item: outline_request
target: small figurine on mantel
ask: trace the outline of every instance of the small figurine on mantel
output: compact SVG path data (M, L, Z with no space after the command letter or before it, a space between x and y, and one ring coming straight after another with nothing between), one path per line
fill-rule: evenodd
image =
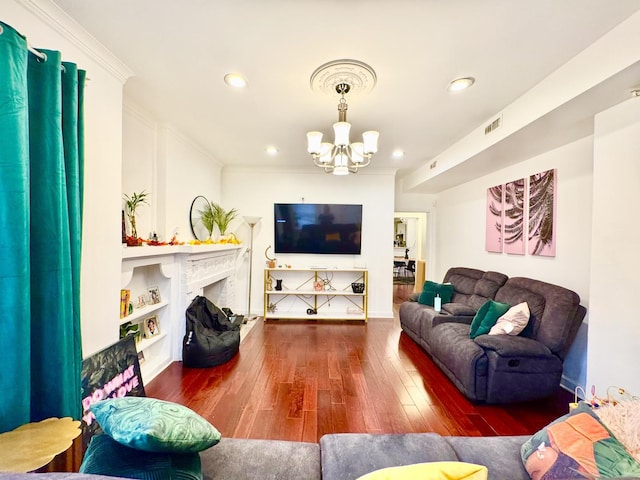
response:
M411 249L407 248L405 250L405 254L404 258L408 260L409 258L409 250Z

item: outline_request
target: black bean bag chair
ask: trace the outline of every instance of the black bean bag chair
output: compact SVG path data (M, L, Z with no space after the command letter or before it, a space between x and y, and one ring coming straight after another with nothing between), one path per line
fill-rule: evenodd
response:
M201 368L211 367L222 364L228 361L238 353L240 341L240 328L229 320L224 312L205 297L197 295L186 310L186 333L183 340L183 363L184 367Z

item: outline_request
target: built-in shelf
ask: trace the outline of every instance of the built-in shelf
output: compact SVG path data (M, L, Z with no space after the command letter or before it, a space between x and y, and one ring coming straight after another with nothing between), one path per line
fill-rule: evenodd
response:
M169 305L169 301L162 301L157 304L149 305L139 308L134 308L133 312L125 317L120 319L120 323L121 325L127 322L135 322L150 315L155 312L168 305Z

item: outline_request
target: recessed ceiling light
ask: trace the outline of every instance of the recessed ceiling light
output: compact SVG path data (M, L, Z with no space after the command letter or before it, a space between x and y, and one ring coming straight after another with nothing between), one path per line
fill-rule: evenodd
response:
M229 86L236 88L243 88L247 86L247 81L245 77L238 73L229 73L225 75L224 80Z
M404 151L400 149L395 149L392 154L392 157L395 159L400 159L404 157Z
M270 145L271 146L267 146L265 150L268 155L273 156L277 155L279 153L279 149L277 147Z
M461 77L463 78L458 78L451 81L448 87L448 91L458 91L466 89L473 85L476 80L472 77Z

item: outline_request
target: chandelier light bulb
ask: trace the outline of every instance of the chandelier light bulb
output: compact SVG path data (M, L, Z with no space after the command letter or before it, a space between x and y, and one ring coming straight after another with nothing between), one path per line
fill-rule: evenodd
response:
M333 125L335 137L335 145L340 146L345 146L349 145L349 136L351 125L349 122L337 122Z
M363 133L364 149L364 153L369 154L377 153L378 148L377 143L378 145L379 132L375 131L367 131Z
M320 154L321 150L321 145L323 134L317 131L312 131L307 133L308 149L308 153L313 154Z

